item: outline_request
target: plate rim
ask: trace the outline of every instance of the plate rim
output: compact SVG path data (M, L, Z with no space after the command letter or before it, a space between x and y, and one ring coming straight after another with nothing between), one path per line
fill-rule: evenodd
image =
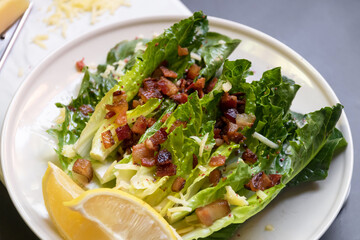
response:
M8 175L7 166L5 159L9 150L4 140L7 135L9 124L11 127L11 118L14 107L18 101L20 94L27 85L31 83L31 79L43 68L46 67L46 63L50 62L64 51L68 50L74 47L82 41L90 37L118 28L122 28L133 25L137 25L146 22L161 22L174 23L191 15L188 14L180 14L171 16L155 16L141 17L127 20L106 25L90 31L73 39L49 53L49 55L43 59L38 64L25 79L20 85L16 91L7 109L1 131L0 140L0 165L4 178L4 184L17 211L29 228L40 238L47 236L46 231L42 230L38 225L32 223L31 218L27 213L17 198L15 191L12 187L8 188L7 186L11 186ZM340 102L335 93L329 84L315 68L304 58L294 50L278 40L263 32L243 24L229 20L208 16L209 22L209 26L219 26L229 28L232 30L246 32L247 34L272 46L295 62L302 66L302 70L317 79L321 86L326 88L326 92L331 95L331 99L337 102ZM347 192L349 191L353 172L354 156L353 141L349 122L344 109L340 120L344 123L343 129L344 133L346 132L348 144L345 151L349 151L350 160L345 161L350 165L344 169L348 171L347 178L343 180L347 186L337 201L337 208L328 213L327 222L313 234L315 239L320 238L327 230L334 221L341 209L348 196Z

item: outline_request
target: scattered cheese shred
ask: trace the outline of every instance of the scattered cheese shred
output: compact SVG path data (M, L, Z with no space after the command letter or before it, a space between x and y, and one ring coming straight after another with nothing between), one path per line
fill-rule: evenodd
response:
M256 132L255 132L251 135L255 138L258 139L258 140L271 148L275 149L279 147L279 145L273 142L264 136Z
M265 230L268 231L274 231L274 227L270 224L269 224L265 226Z
M175 212L180 212L184 211L191 212L192 210L192 208L188 207L172 207L174 208L170 208L169 207L168 212L172 213Z
M168 197L167 195L167 199L168 199L173 202L177 204L182 204L180 205L187 206L189 204L186 200L177 198L173 196L169 195Z
M129 0L110 0L112 1L104 0L53 0L52 4L48 7L47 11L52 13L50 16L44 19L45 23L50 26L55 26L62 29L62 34L64 38L66 36L67 22L72 22L82 14L87 12L91 13L91 24L98 22L98 17L107 12L113 15L118 8L122 6L130 6Z
M228 80L226 83L222 84L222 88L224 91L225 92L229 92L231 90L232 86L232 85Z
M46 34L42 35L38 35L33 38L32 42L40 47L44 49L47 49L47 46L42 42L48 39L48 35L44 35Z

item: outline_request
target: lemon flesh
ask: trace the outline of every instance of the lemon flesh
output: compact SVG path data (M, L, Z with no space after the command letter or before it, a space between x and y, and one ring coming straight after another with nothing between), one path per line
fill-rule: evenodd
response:
M69 201L77 197L85 191L81 188L68 176L61 169L49 162L47 170L43 177L42 184L43 196L46 208L52 221L63 238L75 240L85 239L89 240L96 239L111 239L106 232L105 233L97 223L91 221L84 217L78 212L72 210L64 206L64 201Z
M150 239L159 240L176 239L174 231L161 215L157 212L149 205L143 201L129 194L119 190L111 189L102 188L86 191L77 198L63 204L66 206L81 213L85 217L90 220L96 222L115 239L137 240L142 239L152 240Z

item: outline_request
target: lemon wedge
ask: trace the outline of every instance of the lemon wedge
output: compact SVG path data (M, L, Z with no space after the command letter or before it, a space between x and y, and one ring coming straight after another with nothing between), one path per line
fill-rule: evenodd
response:
M137 240L145 239L150 240L152 239L157 240L178 239L175 235L174 231L164 218L149 205L143 201L125 192L116 189L98 188L100 189L88 190L75 199L64 203L64 205L79 212L88 219L99 224L99 226L115 239Z
M91 221L84 217L79 213L68 208L63 205L63 201L69 201L77 197L85 191L77 185L68 175L55 165L49 162L48 167L42 181L42 186L44 202L50 217L56 227L63 238L75 240L86 239L111 239L106 232L105 233L97 223Z

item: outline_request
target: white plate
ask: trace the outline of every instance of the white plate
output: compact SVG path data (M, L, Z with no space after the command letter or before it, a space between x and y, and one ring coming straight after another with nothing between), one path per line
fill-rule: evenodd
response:
M49 128L59 112L53 103L60 102L67 103L76 92L80 83L81 75L75 71L74 63L84 57L87 63L104 63L108 50L121 40L134 38L140 34L149 37L183 18L178 17L157 17L139 19L108 26L80 37L60 49L43 61L30 75L17 92L12 102L3 125L1 148L1 161L7 189L18 211L33 231L42 239L56 239L60 238L50 221L43 202L41 186L42 177L47 167L47 161L56 161L53 139L46 134L45 130ZM344 112L337 126L343 133L349 144L345 151L335 157L332 163L328 178L324 181L288 189L281 194L261 213L242 225L238 235L243 239L317 239L325 232L336 216L344 203L351 179L353 163L353 148L350 129ZM299 55L278 41L258 31L237 23L215 18L209 18L212 31L217 31L232 37L242 39L242 42L230 58L246 58L253 62L252 68L255 72L254 79L258 78L263 71L281 65L283 74L293 79L302 86L291 108L296 111L307 112L337 103L338 99L330 87L317 71ZM263 231L267 224L273 225L275 230L271 232Z

